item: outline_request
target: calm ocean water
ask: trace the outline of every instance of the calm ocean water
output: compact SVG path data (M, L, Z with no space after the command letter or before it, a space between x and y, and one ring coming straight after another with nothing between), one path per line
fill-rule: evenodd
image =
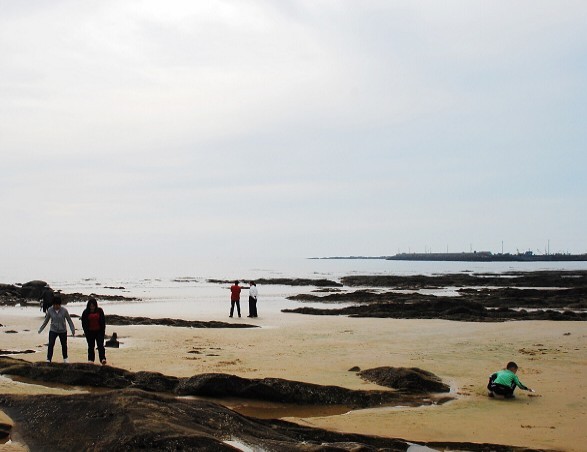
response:
M80 292L84 294L121 295L128 297L138 297L138 301L104 301L100 303L107 312L121 315L181 318L189 320L222 320L227 317L229 305L229 284L208 283L207 279L240 280L244 289L241 296L243 317L247 316L248 281L261 278L324 278L336 280L347 275L360 275L387 274L408 275L421 274L428 275L465 272L484 273L499 273L511 271L564 270L587 269L587 262L553 262L511 263L495 262L489 263L467 262L428 262L390 261L375 259L330 260L302 259L270 263L262 266L223 269L214 271L210 269L206 272L186 272L179 275L142 278L125 278L123 274L117 278L89 275L79 278L46 280L52 287L65 293ZM260 318L270 322L273 317L281 314L281 309L300 306L299 302L287 300L287 296L316 290L314 286L298 287L275 285L258 285ZM85 306L81 302L68 305L69 313L80 314ZM35 307L11 308L30 313ZM2 278L0 282L11 283L27 281L15 281ZM310 304L304 306L321 306L316 303Z

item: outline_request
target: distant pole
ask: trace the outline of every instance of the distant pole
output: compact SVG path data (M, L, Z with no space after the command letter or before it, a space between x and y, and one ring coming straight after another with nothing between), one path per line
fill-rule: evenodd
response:
M501 254L505 253L504 252L503 244L503 240L502 239L501 246Z
M548 239L548 249L547 254L550 255L550 239Z

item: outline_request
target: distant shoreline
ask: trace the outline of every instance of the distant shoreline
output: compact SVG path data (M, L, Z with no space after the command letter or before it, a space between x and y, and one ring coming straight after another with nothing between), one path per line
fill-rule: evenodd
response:
M465 262L558 262L587 261L587 254L565 254L561 253L538 255L529 252L513 254L507 253L501 253L495 254L485 251L479 252L441 253L401 253L391 256L345 256L323 257L315 257L309 259L371 259L390 260L413 261L442 261Z

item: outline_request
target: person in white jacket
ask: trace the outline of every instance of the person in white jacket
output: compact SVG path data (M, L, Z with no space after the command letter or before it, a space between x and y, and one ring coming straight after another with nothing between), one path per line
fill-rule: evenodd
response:
M59 337L61 344L64 363L68 363L67 336L67 332L66 321L69 325L71 330L72 336L75 336L75 327L67 309L61 306L61 297L55 296L53 302L53 306L48 309L43 323L37 332L40 334L51 319L51 323L49 333L49 341L47 355L47 363L52 361L54 347L57 337Z
M253 281L250 282L249 295L249 316L247 317L254 317L254 318L258 317L257 310L257 299L258 293L256 285L257 284Z

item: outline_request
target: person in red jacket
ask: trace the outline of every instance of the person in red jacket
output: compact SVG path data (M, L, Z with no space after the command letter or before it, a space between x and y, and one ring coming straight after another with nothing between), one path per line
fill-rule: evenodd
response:
M95 358L95 348L98 347L99 359L102 365L107 365L104 344L105 331L106 327L105 316L103 310L99 308L97 302L94 298L90 298L87 303L87 307L83 312L81 318L82 325L88 345L88 362L94 362Z
M230 289L231 291L231 303L230 316L228 317L233 317L234 308L236 303L236 305L239 319L241 317L240 304L240 296L241 288L239 285L239 281L235 281L234 285L232 285Z

